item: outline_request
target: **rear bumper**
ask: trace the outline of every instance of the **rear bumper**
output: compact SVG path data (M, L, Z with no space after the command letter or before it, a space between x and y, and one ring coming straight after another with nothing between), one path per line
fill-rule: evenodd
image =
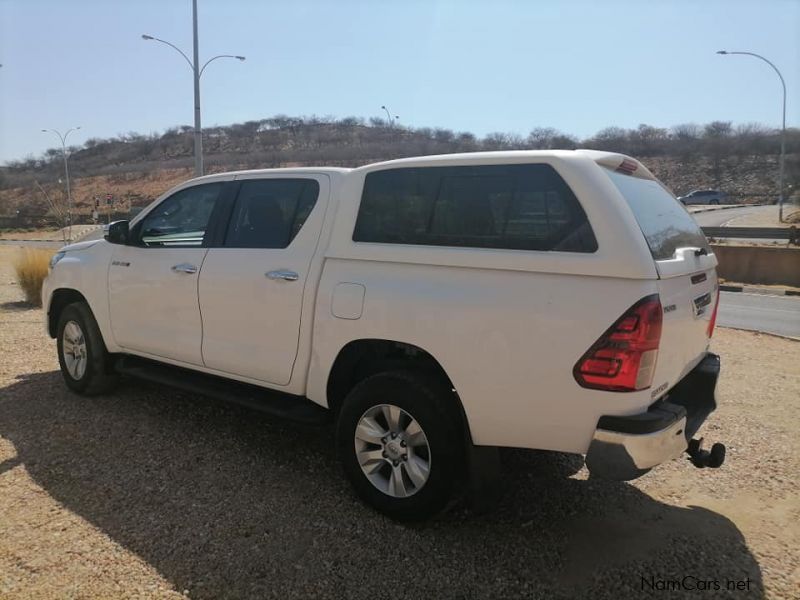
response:
M715 407L715 390L720 368L719 355L707 354L701 362L662 399L650 406L647 412L629 416L604 416L600 418L586 457L586 464L592 475L608 479L626 481L640 476L659 464L677 457L687 449L688 443Z

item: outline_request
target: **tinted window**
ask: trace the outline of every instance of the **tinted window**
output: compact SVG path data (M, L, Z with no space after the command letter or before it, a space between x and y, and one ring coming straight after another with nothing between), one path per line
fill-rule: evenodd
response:
M571 190L550 165L523 164L395 169L370 173L366 177L359 213L353 237L353 241L444 246L585 252L595 252L597 244L584 212Z
M700 228L683 206L658 181L642 179L606 170L607 174L623 196L632 210L655 260L663 260L673 258L676 249L685 247L708 248L707 241Z
M144 218L140 228L142 245L159 247L166 246L174 247L201 246L214 208L224 183L212 183L191 187L177 192L163 201Z
M319 192L318 182L310 179L264 179L244 181L241 185L228 229L225 242L225 247L254 248L286 248L298 233L315 205Z

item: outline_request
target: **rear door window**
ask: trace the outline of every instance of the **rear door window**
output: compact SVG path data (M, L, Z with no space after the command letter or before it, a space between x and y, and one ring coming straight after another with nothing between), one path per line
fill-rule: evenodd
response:
M353 237L353 241L440 246L578 252L595 252L597 243L582 207L567 184L549 164L518 164L394 169L369 173L366 177L363 195Z
M315 179L277 179L246 180L242 182L229 224L224 244L225 247L243 248L286 248L298 233L313 209L319 194L319 184Z
M655 180L643 179L603 169L620 192L631 209L642 231L655 260L667 260L673 258L678 248L692 247L709 249L708 243L702 231L696 222L682 205L662 184Z

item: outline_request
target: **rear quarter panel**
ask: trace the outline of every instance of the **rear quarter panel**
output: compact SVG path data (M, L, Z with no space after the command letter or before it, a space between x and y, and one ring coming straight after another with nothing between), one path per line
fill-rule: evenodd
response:
M573 366L588 348L627 307L655 290L652 281L436 266L383 263L334 259L327 262L321 283L322 293L318 299L309 396L324 399L328 370L342 347L356 339L389 339L416 345L433 355L449 375L464 407L475 444L547 449L571 452L585 452L601 414L635 414L651 403L650 391L626 394L595 391L579 387L572 375ZM339 282L357 282L366 288L363 313L360 319L341 319L331 316L332 291Z

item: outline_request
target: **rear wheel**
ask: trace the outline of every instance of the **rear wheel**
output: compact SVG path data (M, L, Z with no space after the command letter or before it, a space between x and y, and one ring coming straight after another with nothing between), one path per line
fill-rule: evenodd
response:
M422 520L440 511L450 499L462 466L462 455L457 416L447 396L452 393L446 385L434 378L409 371L391 371L371 376L358 384L345 399L337 423L337 451L346 474L358 495L369 505L388 516L400 520Z
M57 345L58 357L62 375L68 387L81 394L92 395L109 391L117 384L117 376L113 372L112 358L107 351L95 319L86 303L78 302L66 306L59 317L57 332Z

